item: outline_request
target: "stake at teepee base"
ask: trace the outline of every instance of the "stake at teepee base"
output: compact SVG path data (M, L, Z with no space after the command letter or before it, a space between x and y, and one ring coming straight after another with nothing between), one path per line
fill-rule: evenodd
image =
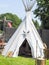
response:
M11 50L7 55L8 57L12 57L13 56L13 52Z
M46 59L44 59L38 58L36 64L37 65L46 65Z
M35 61L35 65L46 65L46 58L36 58Z

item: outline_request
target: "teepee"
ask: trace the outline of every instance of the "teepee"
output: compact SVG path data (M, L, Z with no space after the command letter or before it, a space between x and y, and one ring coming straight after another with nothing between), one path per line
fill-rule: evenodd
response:
M44 49L43 43L34 25L31 18L31 10L33 6L35 3L35 1L33 0L22 0L25 8L26 14L25 18L24 19L18 28L8 42L5 47L2 53L2 55L6 56L17 57L19 52L19 49L25 39L26 39L31 49L31 51L33 58L38 58L39 57L43 58L44 57L44 53L43 49Z

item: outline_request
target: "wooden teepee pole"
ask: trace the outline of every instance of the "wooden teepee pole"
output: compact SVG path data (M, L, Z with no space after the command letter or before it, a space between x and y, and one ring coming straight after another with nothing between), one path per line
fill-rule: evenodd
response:
M37 65L37 47L38 41L36 39L36 54L35 65Z

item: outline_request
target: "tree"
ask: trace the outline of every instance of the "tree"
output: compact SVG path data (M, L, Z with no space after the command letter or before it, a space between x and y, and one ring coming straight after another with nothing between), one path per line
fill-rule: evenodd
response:
M18 18L20 17L17 17L17 15L10 13L4 13L6 14L2 14L0 15L0 19L2 19L3 20L5 16L7 20L11 20L12 22L12 26L17 28L21 22L22 20ZM39 23L37 21L33 21L36 28L39 29Z
M41 24L42 28L47 29L49 29L49 0L37 0L37 6L38 6L36 10L35 8L34 15L35 13L37 18L38 16L42 22Z
M0 16L0 20L1 18L3 20L5 16L7 20L11 20L12 22L12 26L17 28L20 23L21 23L21 19L18 19L20 18L16 15L11 13L4 13L6 14L1 14Z

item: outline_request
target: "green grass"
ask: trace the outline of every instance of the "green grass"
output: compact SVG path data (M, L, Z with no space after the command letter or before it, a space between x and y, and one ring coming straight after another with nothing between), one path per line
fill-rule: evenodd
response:
M46 65L49 65L49 60L46 60Z
M35 65L35 60L34 60L31 58L26 58L22 57L12 58L0 56L0 65ZM45 64L49 65L49 60L45 61L48 63Z

